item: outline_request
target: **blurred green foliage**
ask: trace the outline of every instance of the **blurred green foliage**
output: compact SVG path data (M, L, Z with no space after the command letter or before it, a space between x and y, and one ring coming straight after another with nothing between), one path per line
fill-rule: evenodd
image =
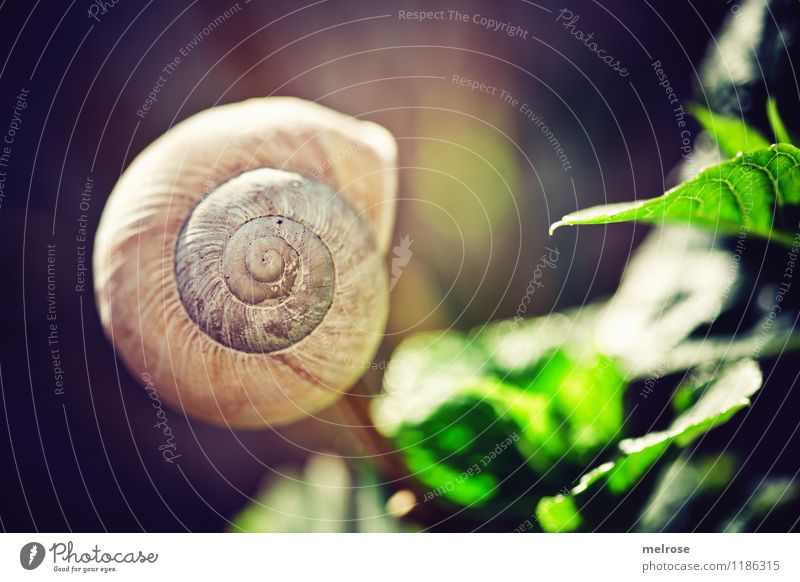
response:
M279 468L267 481L257 495L233 521L228 529L233 532L266 533L398 532L410 530L410 526L402 523L390 515L385 508L384 489L379 485L377 476L368 465L348 463L345 459L333 454L317 454L312 456L301 469L291 466Z
M540 529L547 531L571 531L590 524L581 514L581 499L602 489L604 495L615 497L627 492L672 448L685 448L701 435L719 425L749 403L749 397L761 386L761 373L755 361L743 360L708 372L691 374L674 394L674 408L680 413L668 428L635 438L625 437L623 396L628 384L624 370L617 360L594 352L581 351L577 340L555 347L545 345L535 360L509 366L508 353L491 350L501 324L470 335L433 333L417 335L397 349L385 380L385 392L373 410L377 428L393 441L411 473L425 489L421 502L440 500L475 510L483 508L494 511L515 494L504 483L521 470L533 486L530 495ZM602 458L608 459L579 479L576 487L564 488L571 475ZM541 321L524 321L523 326L538 326ZM541 495L548 489L563 492L557 495ZM569 326L571 320L566 316L560 324ZM448 377L450 368L458 373Z
M542 477L542 485L554 485L560 478L556 471L549 475L548 470L562 463L566 470L579 470L605 447L621 438L623 419L623 394L627 385L621 369L613 359L596 353L546 345L535 361L509 366L503 350L492 351L495 329L468 336L455 333L417 335L397 348L385 381L386 394L373 409L377 428L393 440L414 476L429 489L423 495L424 500L441 497L459 505L481 508L494 498L505 498L503 482L523 464Z
M642 437L625 439L619 443L616 458L587 473L568 494L542 499L537 506L537 517L546 531L572 531L580 524L572 518L560 520L558 516L575 514L575 499L590 493L599 486L604 486L613 494L618 495L629 490L641 477L664 453L671 446L685 447L701 435L726 421L736 412L750 403L749 397L760 388L762 381L761 371L753 360L744 360L726 367L703 382L692 381L702 385L703 394L696 403L674 420L671 426L663 431L652 432ZM568 510L561 509L561 505L568 506Z
M384 379L384 393L373 403L374 424L395 446L419 486L421 500L464 508L477 519L510 511L522 521L535 512L534 531L592 530L603 527L609 512L624 506L623 527L667 527L660 515L674 489L665 489L655 498L646 495L680 451L691 450L692 443L748 405L750 396L762 385L759 364L743 355L754 349L750 339L707 337L699 344L690 333L723 309L737 279L726 276L730 254L697 241L691 229L660 231L640 247L625 274L619 291L610 301L544 317L494 323L469 332L428 332L410 337L396 349ZM632 382L646 379L653 385L662 375L686 372L669 400L674 416L668 427L638 437L627 429L626 416L634 413L624 395ZM704 475L702 492L727 483L734 466L731 456L719 456L714 476ZM704 468L691 464L694 477Z

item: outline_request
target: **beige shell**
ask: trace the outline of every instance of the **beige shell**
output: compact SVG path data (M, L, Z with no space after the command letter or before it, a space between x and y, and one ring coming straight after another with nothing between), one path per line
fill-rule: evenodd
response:
M389 245L396 205L396 145L390 133L376 124L357 120L304 100L266 97L218 107L199 113L174 127L142 152L121 177L109 199L100 223L94 250L94 280L101 321L116 350L133 374L162 398L190 415L236 428L284 424L323 409L338 399L365 372L382 338L388 311L387 273L383 256Z

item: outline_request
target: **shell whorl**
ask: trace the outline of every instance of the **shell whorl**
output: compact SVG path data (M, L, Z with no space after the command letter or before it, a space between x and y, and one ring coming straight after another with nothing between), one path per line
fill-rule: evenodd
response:
M195 208L179 238L176 250L176 277L182 302L190 316L204 332L221 344L243 352L267 353L284 349L295 344L316 329L332 305L336 280L334 258L328 245L334 245L339 253L360 254L354 245L374 248L366 225L327 185L289 172L271 169L260 169L247 172L223 184L212 192Z

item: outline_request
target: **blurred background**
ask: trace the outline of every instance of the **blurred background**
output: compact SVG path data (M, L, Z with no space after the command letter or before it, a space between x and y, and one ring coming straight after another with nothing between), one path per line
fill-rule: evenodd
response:
M687 137L693 141L699 129L688 117L683 128L654 68L662 68L679 104L698 98L699 64L723 22L743 8L735 2L623 2L571 0L567 9L579 18L571 30L557 20L564 5L545 1L288 1L72 2L57 6L20 0L5 0L0 8L0 132L10 124L20 91L27 95L7 162L0 218L0 259L3 264L0 447L0 528L9 531L225 531L265 484L281 476L299 483L320 470L345 483L359 479L326 453L372 459L369 482L384 484L375 506L407 487L405 469L379 435L368 428L341 431L337 424L368 425L367 402L380 391L383 369L394 347L411 333L444 328L467 330L514 315L545 247L559 249L559 268L547 269L525 315L534 317L613 294L629 257L649 229L631 225L562 230L550 239L547 226L568 212L596 204L658 195L673 183ZM375 365L355 389L347 404L285 428L234 432L190 420L167 408L180 462L164 463L151 400L117 359L99 324L89 271L83 291L78 290L78 231L84 227L89 249L107 195L133 157L172 125L207 107L267 95L295 95L386 126L399 140L400 203L393 244L410 250L410 259L392 290L390 324ZM765 414L748 415L746 433L764 436L746 450L780 451L794 438L796 416L775 417L799 368L797 359L786 358L770 382L778 388L763 392ZM776 454L754 454L744 471L797 473L797 460ZM57 304L58 348L64 383L63 395L54 386L48 308ZM471 529L459 516L433 510L418 517L423 526L446 522L439 529ZM625 76L601 61L572 31L585 31L624 68ZM443 11L444 18L420 22L401 15L413 11ZM161 74L167 78L148 110L141 109ZM55 245L55 274L48 282L48 245ZM299 484L286 495L304 507Z

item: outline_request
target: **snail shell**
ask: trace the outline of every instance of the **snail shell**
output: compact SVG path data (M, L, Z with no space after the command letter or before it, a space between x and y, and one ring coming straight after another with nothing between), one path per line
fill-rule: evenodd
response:
M388 248L395 215L396 142L386 129L295 98L266 98L217 107L197 114L174 127L143 151L125 171L110 196L99 225L94 252L94 282L101 321L116 350L131 371L168 402L194 416L234 427L254 427L287 423L329 406L357 381L371 361L382 338L388 311L387 275L383 256Z

